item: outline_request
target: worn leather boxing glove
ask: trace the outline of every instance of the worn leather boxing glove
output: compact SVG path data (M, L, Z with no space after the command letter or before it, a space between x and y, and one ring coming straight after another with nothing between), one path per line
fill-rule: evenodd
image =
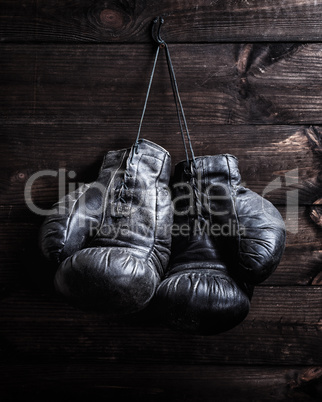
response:
M174 220L171 262L165 278L159 286L156 295L156 302L168 322L175 328L205 335L218 333L234 327L247 316L254 286L268 277L276 268L282 256L285 243L285 229L283 219L275 207L269 202L250 190L241 186L237 159L231 155L217 155L196 158L194 163L181 162L176 166L172 189L174 208Z
M59 265L55 278L55 287L71 303L81 308L112 313L130 313L138 311L147 306L151 299L168 263L170 252L172 215L171 197L167 187L170 175L170 155L163 148L147 140L140 140L136 146L129 149L108 152L104 159L98 178L95 182L84 185L58 202L54 207L54 213L47 217L41 228L40 237L40 246L44 255Z

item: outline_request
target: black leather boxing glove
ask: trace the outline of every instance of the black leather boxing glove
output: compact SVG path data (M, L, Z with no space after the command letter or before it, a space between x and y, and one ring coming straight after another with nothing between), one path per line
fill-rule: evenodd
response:
M82 308L113 313L130 313L138 311L147 306L151 299L168 263L170 252L172 215L171 197L167 187L169 180L171 167L169 153L161 147L147 140L140 140L135 148L108 152L104 159L98 178L95 182L84 185L58 202L54 207L55 212L47 217L41 228L40 237L40 246L44 255L59 265L55 278L55 285L58 291L73 304Z
M207 193L210 221L212 225L218 225L222 228L220 243L230 248L231 271L252 285L256 285L267 279L276 269L284 252L286 233L284 222L278 210L270 202L251 190L240 185L241 179L238 167L238 161L236 157L227 154L203 158L199 163L199 170L204 169L208 172L207 177L208 184Z
M240 177L236 158L230 155L219 155L196 158L189 166L185 161L176 165L173 186L174 217L172 251L170 266L165 278L159 286L156 295L156 302L165 319L175 328L199 334L208 335L225 331L239 324L248 314L254 285L268 277L277 266L283 253L285 241L285 227L281 216L272 204L255 193L240 186Z

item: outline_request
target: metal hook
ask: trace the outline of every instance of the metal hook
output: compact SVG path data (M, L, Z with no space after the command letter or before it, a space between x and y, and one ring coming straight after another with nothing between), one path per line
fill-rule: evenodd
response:
M156 17L153 21L152 33L152 37L154 40L154 41L158 43L161 48L164 48L166 44L164 40L161 37L160 33L162 24L164 23L164 19L161 17ZM157 28L157 24L159 24L158 26Z

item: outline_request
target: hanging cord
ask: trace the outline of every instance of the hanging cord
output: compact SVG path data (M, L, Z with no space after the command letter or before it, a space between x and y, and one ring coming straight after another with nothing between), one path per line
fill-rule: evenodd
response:
M169 65L168 58L168 56L167 55L168 68L170 76L170 80L172 88L177 115L180 129L181 136L183 143L184 148L187 162L188 166L190 163L189 156L186 144L185 137L182 124L179 107L178 106L178 102L175 89L175 86ZM166 55L168 54L166 51ZM165 48L168 49L168 47Z
M161 27L164 22L163 18L158 17L153 20L152 38L158 43L153 66L149 82L143 109L135 142L131 152L130 163L132 163L134 153L138 153L139 141L143 121L145 114L153 79L158 58L161 47L166 49L166 56L170 79L172 89L179 123L180 130L186 156L189 177L192 181L198 205L200 202L197 187L195 183L195 176L194 172L195 164L195 157L187 124L178 88L170 53L167 43L161 38L160 33ZM122 196L124 189L127 189L125 178L127 176L131 177L128 171L125 169L125 176L122 181L119 190L119 195L116 201L126 202ZM192 159L192 165L189 157L182 122L183 121L190 150ZM197 207L198 214L199 215L200 208ZM160 24L156 30L156 24Z
M182 119L183 121L190 150L193 164L195 165L195 158L190 136L181 100L176 79L168 45L166 43L161 37L160 34L161 26L164 22L163 18L158 17L153 20L152 38L159 44L157 49L151 74L147 91L144 105L135 142L133 149L134 149L137 154L138 151L139 139L141 131L142 125L146 110L148 100L151 88L156 66L159 54L160 48L166 48L166 55L171 84L174 97L175 103L179 124L187 161L188 165L190 165L190 161L186 144L185 137L181 120ZM133 157L134 153L132 152L130 161L132 162ZM156 24L159 23L157 30L156 29Z
M157 62L159 54L160 47L158 47L155 56L153 67L151 74L147 91L144 105L141 117L137 135L135 142L134 149L137 154L138 151L138 143L141 131L143 121L146 110L148 100L151 88L154 75ZM132 152L131 159L131 163L133 158L134 153Z
M160 47L158 47L156 52L153 66L149 82L145 100L143 109L140 121L136 139L133 147L131 152L130 163L132 163L134 153L138 153L139 141L142 125L145 113L150 92L155 71L156 66L159 54ZM128 189L128 187L126 183L126 178L128 177L132 177L128 170L126 169L125 169L123 178L118 189L118 196L115 201L115 202L119 202L126 203L126 202L123 196L124 195L124 191Z
M165 44L166 53L167 61L170 77L171 84L174 96L180 128L182 139L183 137L184 146L187 158L187 161L189 161L188 153L184 135L181 119L182 119L184 124L186 135L188 142L190 150L193 163L195 166L195 157L188 128L186 119L179 92L177 83L173 66L171 58L169 49L167 44ZM178 103L180 107L179 111ZM180 111L181 113L181 118L180 117Z
M156 52L153 66L149 82L145 100L143 109L140 121L136 139L134 145L132 149L130 160L130 163L132 163L134 153L138 153L139 141L139 139L141 131L143 121L146 110L148 100L151 88L154 75L159 53L160 48L158 47ZM123 180L121 181L120 186L118 189L118 196L116 200L116 202L120 201L124 204L126 202L123 196L125 190L129 189L128 188L126 184L126 178L128 177L132 177L128 170L126 168L125 170Z
M180 96L176 79L172 62L169 49L167 44L161 37L160 33L162 24L164 23L164 19L160 17L156 17L153 22L152 36L154 40L158 43L160 48L165 48L166 52L166 56L169 73L171 85L172 89L178 118L180 129L182 139L186 156L188 166L190 165L190 161L186 144L185 135L183 130L182 119L184 124L186 135L188 141L193 163L195 166L195 158L188 128ZM159 24L157 28L155 27Z
M142 113L135 143L133 148L136 153L138 152L139 139L141 131L142 125L146 110L148 100L151 88L156 66L159 54L160 48L166 48L166 54L167 62L170 78L177 114L182 139L186 156L188 166L190 165L190 161L186 144L185 136L181 119L183 121L184 125L193 163L195 166L195 158L188 128L181 100L175 75L174 71L168 46L165 41L161 38L160 33L161 27L164 22L163 18L156 17L153 22L152 36L155 41L158 45L152 70ZM132 162L134 152L132 152L130 161ZM156 29L156 23L159 23L159 25Z
M164 47L166 51L167 62L174 99L182 138L184 146L187 162L187 168L185 172L189 177L192 187L194 195L194 201L195 207L194 214L198 222L200 222L200 218L202 218L202 205L200 197L200 192L197 184L196 169L196 162L186 119L180 96L178 87L172 62L168 45L161 37L160 34L161 25L165 22L161 17L154 19L154 24L159 23L159 27L156 37L154 33L154 39L158 42L160 46ZM191 154L192 164L189 158L185 137L181 120L183 120L185 131ZM200 226L197 227L197 233L200 229ZM194 230L192 224L190 229Z

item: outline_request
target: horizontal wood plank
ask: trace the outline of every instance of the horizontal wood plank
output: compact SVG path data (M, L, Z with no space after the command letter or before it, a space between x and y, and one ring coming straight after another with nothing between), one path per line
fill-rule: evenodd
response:
M11 359L17 356L24 359L35 359L39 361L64 361L68 360L81 361L99 360L109 362L126 363L126 362L151 364L156 361L160 364L207 364L280 365L310 365L319 364L322 358L320 344L322 327L321 322L321 287L258 287L255 293L250 314L240 325L229 331L215 336L199 336L176 332L163 325L152 307L144 312L128 317L108 317L101 315L82 312L67 305L51 294L35 291L17 291L2 300L0 306L1 317L0 342L1 356Z
M188 123L197 124L322 124L322 107L321 88L322 82L321 43L307 45L284 43L272 44L171 45L174 66ZM154 53L152 45L50 45L2 45L0 88L0 121L5 122L83 122L110 123L125 122L132 126L137 127L142 110ZM166 124L177 121L165 59L163 54L158 65L146 116L146 122L158 122Z
M1 2L0 13L0 39L7 42L22 41L63 42L151 42L150 26L154 16L161 15L165 16L164 38L170 42L258 41L278 41L284 40L307 41L320 40L322 5L320 1L304 0L242 1L220 1L202 0L197 2L176 0L156 1L126 1L100 0L94 2L90 0L70 1L39 0L35 2L31 0L6 0Z
M128 398L134 401L193 401L198 400L213 402L215 397L216 402L249 402L250 398L263 402L270 401L283 401L302 402L317 401L321 394L320 388L321 380L321 368L317 367L255 367L235 366L231 367L219 366L199 366L158 365L152 364L148 365L92 363L88 362L81 364L70 363L61 364L47 364L23 363L3 364L0 367L1 372L0 385L3 401L7 401L6 397L22 397L27 400L30 395L33 401L55 400L68 401L75 399L82 401L103 399L107 400L118 400Z
M126 123L63 123L36 122L28 124L4 123L1 130L2 144L0 151L0 166L4 166L0 172L0 205L26 205L25 189L29 188L29 198L38 208L48 208L67 192L85 182L89 182L96 179L104 155L109 151L132 146L136 133L137 127ZM234 154L239 160L239 167L244 185L276 204L285 205L310 205L322 197L321 169L322 161L320 154L316 152L309 139L310 128L305 126L231 125L191 124L190 129L194 151L197 156L224 153ZM170 152L173 166L184 158L184 152L177 123L160 122L154 124L148 123L143 125L142 136L161 145Z
M23 289L16 289L2 298L0 306L1 315L0 322L10 326L9 322L24 323L64 323L77 322L82 325L88 322L98 325L103 325L108 332L107 322L116 327L120 325L124 330L127 325L134 328L142 326L142 322L137 323L135 318L129 317L109 317L103 314L83 311L71 306L63 299L53 291L49 293L43 289L35 287L31 289L27 287ZM322 311L322 286L256 286L251 304L251 311L244 322L247 327L255 327L266 323L274 326L314 326L318 327L322 325L321 317ZM152 317L156 311L153 303L147 311L139 313L135 316L144 319L149 318L146 323L146 327L158 325L158 320Z

